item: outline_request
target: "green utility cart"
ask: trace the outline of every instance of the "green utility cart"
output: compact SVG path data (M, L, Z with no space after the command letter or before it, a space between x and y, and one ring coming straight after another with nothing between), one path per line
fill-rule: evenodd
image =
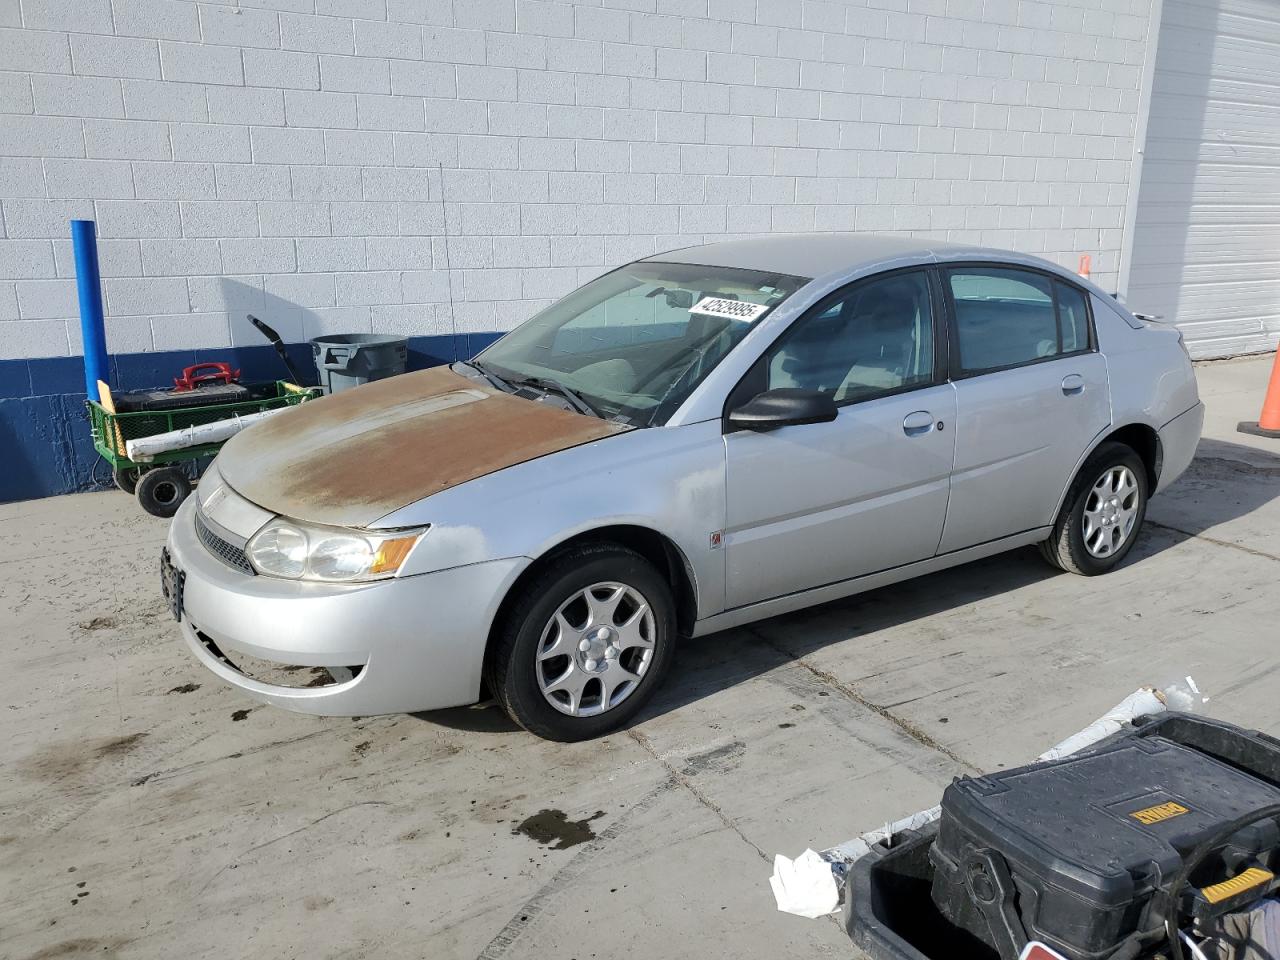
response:
M191 490L194 469L199 461L214 456L224 441L200 444L155 454L146 462L136 462L127 455L126 441L294 405L320 396L320 389L301 387L286 380L251 386L249 399L232 403L200 404L200 389L189 391L193 405L115 413L101 402L87 401L94 445L99 454L111 465L114 482L122 491L136 495L143 509L155 516L171 517Z

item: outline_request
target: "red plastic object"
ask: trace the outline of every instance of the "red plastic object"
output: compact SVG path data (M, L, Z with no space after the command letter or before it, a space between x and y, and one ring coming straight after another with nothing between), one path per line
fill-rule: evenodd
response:
M1020 960L1067 960L1061 954L1039 942L1033 941L1028 943L1022 952Z
M182 377L174 377L175 391L182 391L193 390L206 383L214 383L227 384L238 382L240 375L240 370L233 370L226 362L205 362L184 368Z

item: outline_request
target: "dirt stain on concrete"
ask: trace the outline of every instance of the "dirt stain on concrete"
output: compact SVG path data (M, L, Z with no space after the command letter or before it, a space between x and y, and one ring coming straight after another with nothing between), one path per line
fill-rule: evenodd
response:
M141 740L147 736L147 732L138 732L125 736L110 738L98 742L97 752L99 756L106 757L120 755L130 752Z
M85 768L99 761L117 759L128 754L147 736L147 732L139 732L130 735L59 742L30 755L21 762L21 770L31 778L55 782L77 775Z
M733 741L724 745L687 758L682 773L686 776L695 776L706 770L729 770L737 765L737 761L746 748L743 741Z
M83 631L95 631L115 628L118 624L116 618L109 616L97 616L88 621L78 625Z
M49 946L27 956L24 960L59 960L63 958L76 957L115 958L118 950L130 942L128 939L117 937L109 938L77 938L65 940Z
M571 821L563 811L554 809L544 809L522 821L513 831L513 835L524 835L543 845L547 845L556 850L564 850L588 841L594 839L596 835L590 824L604 815L604 811L598 811L590 817L581 820Z

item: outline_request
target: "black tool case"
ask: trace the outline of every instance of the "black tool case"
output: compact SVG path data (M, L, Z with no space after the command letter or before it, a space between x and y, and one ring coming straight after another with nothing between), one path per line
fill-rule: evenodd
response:
M957 779L944 793L937 837L929 849L932 901L944 922L992 946L1000 957L1016 957L1027 940L1040 940L1074 960L1102 960L1127 943L1159 939L1169 910L1168 889L1194 849L1218 836L1220 840L1198 862L1176 907L1183 917L1207 918L1246 905L1275 889L1280 868L1280 815L1270 816L1223 837L1223 826L1280 803L1280 741L1222 723L1169 713L1146 722L1079 755L979 777Z
M194 407L248 402L257 398L254 387L237 383L205 384L190 390L175 390L171 388L125 392L112 396L116 412L159 411Z

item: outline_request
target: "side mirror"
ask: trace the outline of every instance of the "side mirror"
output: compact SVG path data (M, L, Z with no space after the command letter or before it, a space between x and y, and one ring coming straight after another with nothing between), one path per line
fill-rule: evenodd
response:
M761 431L785 426L829 422L837 418L838 408L833 398L827 394L816 391L793 388L777 388L759 394L728 414L728 423L731 428Z

